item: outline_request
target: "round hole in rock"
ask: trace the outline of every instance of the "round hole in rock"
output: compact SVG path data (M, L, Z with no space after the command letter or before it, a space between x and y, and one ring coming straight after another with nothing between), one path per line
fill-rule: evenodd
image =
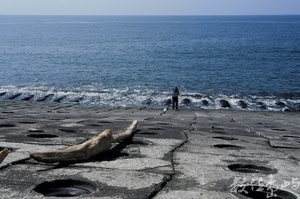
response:
M280 189L269 186L271 187L269 187L254 185L246 185L242 186L242 185L237 188L236 193L248 197L246 198L257 199L261 199L265 198L274 199L297 199L298 197L292 193L285 190Z
M69 132L70 133L75 132L77 131L73 129L64 128L60 129L57 129L63 132Z
M98 123L107 124L113 123L114 122L108 121L98 121Z
M18 123L23 124L35 124L37 122L27 121L21 121Z
M15 127L16 125L15 124L7 123L2 123L1 125L0 123L0 127Z
M125 118L116 118L116 120L123 121L127 121L127 119Z
M300 136L294 135L282 135L282 137L289 138L300 138Z
M38 185L34 188L34 192L35 191L49 197L51 196L58 197L72 197L90 194L91 193L97 189L91 184L86 182L76 180L72 180L68 179L70 180L56 180L52 181L44 182Z
M149 130L164 130L162 128L154 127L153 128L149 128Z
M226 134L226 132L224 131L220 131L216 130L215 132L214 130L210 132L220 134Z
M104 126L100 124L90 123L92 124L88 124L87 126L98 127Z
M49 134L31 134L27 135L27 137L36 138L54 138L59 137L57 135Z
M211 128L215 130L222 130L220 131L224 130L224 128L212 126ZM220 124L215 124L218 125Z
M230 149L234 149L239 150L237 149L241 149L245 148L237 145L225 144L217 144L215 145L214 146L214 147L221 148Z
M228 166L229 169L233 171L244 173L253 173L270 174L275 174L277 171L277 169L263 166L261 166L253 164L232 164Z
M270 130L277 131L283 131L281 132L286 131L288 131L286 129L274 128L273 128Z
M235 140L239 140L237 138L227 137L221 137L217 136L212 138L218 139L231 141Z
M173 125L169 123L163 123L161 122L156 124L161 125L167 125L165 126L169 125Z

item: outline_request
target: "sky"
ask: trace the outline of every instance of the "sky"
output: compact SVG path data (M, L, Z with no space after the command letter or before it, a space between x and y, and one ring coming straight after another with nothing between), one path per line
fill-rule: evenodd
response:
M0 0L0 15L275 15L300 14L300 0Z

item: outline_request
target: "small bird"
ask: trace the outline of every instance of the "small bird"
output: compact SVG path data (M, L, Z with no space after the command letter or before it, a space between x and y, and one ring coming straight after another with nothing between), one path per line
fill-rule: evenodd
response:
M0 163L2 163L2 162L10 152L10 150L6 148L5 148L1 151L0 152Z

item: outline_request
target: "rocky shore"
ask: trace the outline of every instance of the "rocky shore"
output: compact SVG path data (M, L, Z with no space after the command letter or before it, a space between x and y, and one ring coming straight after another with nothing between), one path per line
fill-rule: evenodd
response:
M60 106L46 103L20 103L0 101L0 150L7 148L11 151L0 165L0 198L43 198L47 197L100 198L148 199L193 198L213 199L222 198L270 198L297 199L300 195L300 130L300 113L284 112L265 112L235 111L223 109L215 110L190 109L186 110L162 110L148 109L118 108L114 109L91 107ZM87 161L81 162L57 163L40 163L30 158L29 153L47 151L81 143L96 136L104 130L109 129L115 132L126 128L134 120L138 120L137 130L132 138L119 143L114 144L110 151L98 155Z

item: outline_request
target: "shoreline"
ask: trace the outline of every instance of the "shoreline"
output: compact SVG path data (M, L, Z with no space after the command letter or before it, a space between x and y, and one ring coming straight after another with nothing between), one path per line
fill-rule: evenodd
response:
M273 177L273 185L280 187L287 181L291 185L275 191L279 196L283 198L288 196L293 199L300 196L300 188L295 188L299 171L300 152L299 114L291 112L272 112L240 111L223 109L215 110L188 109L170 110L163 114L161 109L137 109L131 108L107 109L94 107L90 108L67 106L57 106L57 104L4 102L0 101L0 149L6 148L13 150L0 165L0 194L4 197L27 198L44 198L44 193L37 192L51 186L46 183L60 184L64 182L73 189L76 183L86 192L78 191L88 197L99 198L148 198L162 199L167 198L239 198L242 197L238 190L242 187L249 189L249 183L253 180L263 179L264 184L269 183L269 178ZM40 163L28 157L31 152L40 152L58 149L83 142L94 137L107 128L111 129L113 133L126 128L134 119L138 120L138 129L132 139L125 142L118 143L112 147L110 151L83 162L73 162L69 164L50 164ZM242 183L239 178L247 179L248 184L233 184ZM257 194L256 189L250 194Z
M0 87L0 101L13 101L21 103L25 102L38 103L58 104L62 106L78 106L89 107L96 106L100 108L109 108L125 107L140 108L145 107L154 108L165 108L171 106L171 92L139 89L131 89L127 90L117 89L103 91L57 90L42 88L37 89L28 87L29 88L20 88L12 86L11 88L4 88ZM299 94L271 93L267 95L251 94L248 95L240 93L232 94L212 94L204 93L186 92L181 94L179 101L179 106L186 108L201 108L206 110L210 110L226 108L235 110L252 111L272 111L295 112L300 112Z
M287 108L287 109L278 110L258 109L238 109L227 107L210 108L204 107L192 107L179 105L179 109L178 110L174 109L175 110L172 109L172 105L156 106L152 105L148 106L147 105L143 106L139 106L135 105L131 106L112 106L93 104L66 103L48 102L36 102L26 101L6 100L0 100L0 106L7 104L8 106L12 105L37 106L54 107L61 108L67 108L69 107L81 109L97 109L102 110L100 109L107 110L126 110L130 109L135 110L145 110L143 109L149 110L165 112L165 110L169 111L192 111L190 112L197 111L224 111L243 112L248 113L246 112L267 113L274 113L295 114L299 114L300 112L298 111L292 111Z

